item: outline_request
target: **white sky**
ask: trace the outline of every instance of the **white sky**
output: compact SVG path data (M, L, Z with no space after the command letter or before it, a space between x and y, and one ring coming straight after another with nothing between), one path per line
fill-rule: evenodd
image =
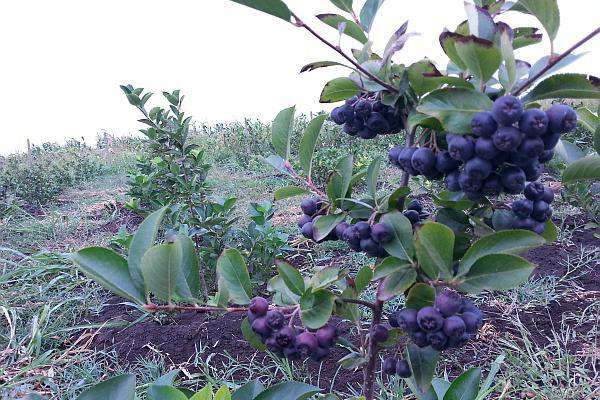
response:
M182 89L186 96L185 110L199 121L232 120L253 117L269 120L282 108L296 103L301 111L321 109L317 99L322 86L327 80L347 72L332 68L299 75L298 70L307 62L321 60L340 60L334 53L304 31L280 20L226 0L105 0L101 1L61 0L5 0L0 9L0 36L2 43L0 72L2 123L0 129L0 153L25 148L26 137L36 143L78 136L93 138L101 128L119 134L137 131L139 114L128 103L117 86L123 82L149 88L158 93L164 89ZM391 33L406 19L410 20L409 31L419 32L395 58L397 62L409 63L427 56L435 61L447 62L436 39L444 26L452 29L465 18L462 0L386 0L371 34L377 51L382 49ZM562 24L556 43L557 50L563 50L596 27L600 21L600 0L559 0ZM289 7L335 42L337 33L310 16L324 12L337 12L328 0L286 0ZM569 71L600 75L600 41L597 37L582 50L591 52L569 67ZM517 57L533 62L547 53L549 45L545 44L518 50ZM539 26L533 17L510 12L512 26ZM357 43L350 39L344 42L346 48Z

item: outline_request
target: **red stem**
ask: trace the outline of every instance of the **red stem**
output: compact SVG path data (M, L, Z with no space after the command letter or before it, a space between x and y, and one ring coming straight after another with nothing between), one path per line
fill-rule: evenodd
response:
M555 65L579 47L591 39L599 33L600 33L600 27L599 27L583 38L568 49L564 52L556 57L550 58L548 64L536 74L523 83L519 88L513 90L512 94L516 96L523 92L527 88Z

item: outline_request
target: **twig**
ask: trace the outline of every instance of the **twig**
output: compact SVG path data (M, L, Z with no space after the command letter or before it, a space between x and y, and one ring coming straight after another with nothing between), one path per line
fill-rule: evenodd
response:
M567 50L561 54L555 57L549 59L548 64L543 68L536 74L523 83L520 87L512 91L512 95L516 96L523 92L527 88L555 65L579 47L591 39L599 33L600 33L600 27L599 27L583 38L572 46Z
M374 400L374 390L375 370L378 357L379 348L377 343L371 339L369 341L368 362L364 371L363 394L366 400ZM374 305L373 312L373 316L371 325L371 329L377 324L381 322L383 307L383 302L378 300Z
M305 29L318 39L323 43L338 53L358 69L362 73L367 76L372 80L384 87L389 91L395 93L399 93L399 90L391 85L385 82L378 77L368 71L364 68L347 54L338 46L336 46L327 40L300 19L296 14L292 12L291 14L295 20L295 26L301 27Z
M373 310L375 309L376 305L373 303L366 301L358 299L342 298L339 299L339 300L346 303L351 303L361 305L369 308Z
M168 311L185 311L208 312L224 312L228 313L235 312L244 312L248 311L248 307L229 307L207 306L189 306L167 305L158 305L151 303L145 305L144 308L149 311L157 311L161 310ZM270 309L286 310L290 310L297 306L281 307L271 306Z
M318 189L311 179L305 179L298 174L294 169L292 165L286 160L284 164L284 168L296 179L302 182L307 186L316 194L321 197L328 197L325 193Z

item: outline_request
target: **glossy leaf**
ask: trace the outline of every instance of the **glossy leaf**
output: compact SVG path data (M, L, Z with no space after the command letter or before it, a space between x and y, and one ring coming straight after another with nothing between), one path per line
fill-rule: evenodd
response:
M355 283L356 290L359 294L368 287L373 276L373 271L369 265L366 265L358 271L355 277Z
M354 81L348 78L342 77L341 78L337 78L330 81L325 85L320 96L320 103L330 103L342 101L360 93L362 90Z
M367 188L368 192L374 200L376 200L377 186L377 181L379 176L381 161L380 157L375 157L368 167L366 176L366 180Z
M330 0L330 2L343 11L351 13L352 12L353 0Z
M237 249L226 249L219 257L217 261L217 274L226 286L230 298L234 303L242 305L249 304L252 293L252 289L249 274L244 259Z
M485 236L476 241L467 251L464 256L459 265L459 275L466 273L477 260L489 254L499 253L508 254L518 254L532 248L545 244L545 240L540 236L530 231L522 230L511 230L498 232Z
M331 214L323 216L316 221L313 226L314 238L315 241L320 241L324 239L329 233L335 229L336 225L344 220L344 214Z
M410 113L408 117L408 125L407 129L411 131L416 127L420 126L433 129L437 131L444 130L439 120L432 116L420 113L413 109Z
M478 394L481 377L481 368L471 368L462 374L452 382L445 394L442 400L475 400Z
M135 284L141 289L146 290L141 269L141 260L147 250L154 245L161 222L168 208L169 207L164 207L147 216L140 225L131 242L129 249L127 263L128 261L129 272Z
M131 374L125 374L123 375L119 375L97 384L86 390L77 397L77 400L96 400L100 399L123 400L134 400L135 396L135 376Z
M468 21L469 32L479 38L489 40L493 40L496 30L496 24L488 11L471 3L465 2L465 10L467 14L467 23Z
M523 12L535 16L540 22L545 29L552 42L555 39L560 25L560 15L557 0L518 0L518 1L511 9L511 10Z
M213 396L212 387L210 383L206 384L201 390L195 393L189 400L213 400Z
M328 116L324 114L316 117L310 121L305 130L300 141L299 156L300 165L302 166L307 178L310 178L312 171L312 161L314 156L314 152L317 142L318 137L321 131L323 124L327 117Z
M285 164L285 160L279 156L277 155L270 155L263 160L281 173L289 175L289 171L286 169Z
M329 176L327 184L327 193L332 203L341 198L345 198L348 192L353 174L353 154L348 154L339 160L334 170L334 173Z
M558 240L558 229L551 219L549 219L546 223L545 229L541 236L545 239L547 243L552 243Z
M262 343L258 334L253 331L249 322L248 318L244 318L242 322L240 327L242 334L244 338L251 346L260 351L264 351L267 349L266 345Z
M279 0L231 0L235 2L263 12L277 17L289 22L291 21L291 13L288 7L283 1Z
M147 394L147 400L188 400L187 396L182 392L174 387L170 386L152 384L148 387Z
M316 16L316 17L323 22L333 28L337 30L340 25L345 23L343 33L355 39L363 44L367 42L367 37L360 26L354 22L350 20L339 15L333 14L320 14Z
M377 264L375 265L375 269L372 274L372 280L378 280L384 278L392 273L400 271L411 265L407 260L401 259L394 257L386 257Z
M413 379L421 393L426 393L430 388L439 356L439 353L428 346L423 348L420 348L411 342L406 348L406 357L411 369L413 375L411 379Z
M439 41L442 48L450 60L461 70L466 70L467 66L458 53L456 49L456 43L460 40L464 40L465 36L446 30L439 36Z
M255 398L259 394L265 390L264 385L257 379L245 384L239 388L234 392L232 396L232 400L251 400Z
M377 295L377 299L383 301L387 301L405 292L416 281L417 273L411 264L406 264L398 270L386 276L378 288Z
M435 300L436 293L435 288L429 285L422 283L417 283L412 286L408 293L405 303L406 307L418 310L424 307L433 305Z
M334 266L330 266L318 270L312 277L309 283L310 288L313 292L318 290L327 288L332 284L340 279L340 272L339 267Z
M517 80L517 67L509 30L503 24L502 27L499 31L499 42L500 50L504 64L503 63L505 74L499 74L499 79L502 85L507 92L514 86Z
M393 237L392 241L384 245L385 250L392 256L405 260L411 261L414 254L413 234L411 222L400 212L394 210L393 212L387 213L381 218L380 222L385 224L392 229Z
M294 122L295 106L294 106L281 110L273 121L271 135L272 144L277 154L287 161L290 157L290 142L293 123Z
M514 288L526 281L536 267L526 260L518 256L511 254L489 254L478 259L471 267L468 273L463 277L458 289L465 292L472 293L478 293L484 290L506 290Z
M276 260L277 269L279 274L288 288L294 293L300 296L304 293L305 289L304 281L298 270L293 266L283 260Z
M580 107L576 109L578 117L578 124L582 126L586 129L591 132L595 132L600 126L600 117L592 112L589 108L585 107Z
M370 32L374 19L381 5L383 4L384 0L367 0L361 10L360 15L360 21L366 32Z
M320 388L300 382L290 381L284 381L268 388L256 396L253 400L305 400L322 391Z
M593 81L590 76L582 74L558 74L548 78L541 82L524 97L524 102L531 102L546 99L564 98L567 99L600 99L600 87L597 82Z
M330 318L333 310L334 300L334 295L330 292L326 290L320 290L313 293L305 293L300 299L300 306L302 322L308 329L317 329L325 325Z
M417 231L415 245L416 253L419 264L423 271L432 279L438 279L440 276L447 279L451 277L453 273L452 268L455 236L452 229L440 223L434 222L427 222Z
M276 201L288 198L304 195L309 193L309 191L303 188L294 186L286 186L276 190L274 194L274 198Z
M70 258L86 275L110 291L120 296L131 300L139 304L144 304L144 294L137 285L135 285L129 273L127 263L125 259L115 252L109 249L98 247L89 247L72 254Z
M468 70L473 73L476 77L485 82L489 80L498 69L502 60L502 55L500 49L491 41L478 38L474 36L468 36L456 41L455 48L458 55L467 67Z
M594 153L572 163L563 171L562 182L570 182L584 180L600 180L600 156L598 153Z
M582 159L585 155L583 151L576 145L564 139L560 139L554 149L556 155L560 158L567 164L573 163L578 160Z
M180 278L177 284L177 293L183 298L197 298L200 292L199 267L199 263L194 242L188 235L177 235L174 243L180 255L180 272L181 270Z
M148 290L160 299L170 303L174 300L184 300L188 296L179 296L178 283L184 281L182 274L181 267L182 260L181 253L173 242L152 246L144 255L141 265L142 269L142 273Z
M438 119L448 131L465 133L471 131L471 119L477 113L491 108L492 104L491 100L484 94L472 90L460 88L446 88L433 91L422 99L417 109L421 113L432 116Z

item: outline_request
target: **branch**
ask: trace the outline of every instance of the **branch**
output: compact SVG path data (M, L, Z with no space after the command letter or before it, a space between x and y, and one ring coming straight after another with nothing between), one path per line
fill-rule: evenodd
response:
M375 304L370 302L357 299L344 298L340 298L339 300L345 303L347 303L358 304L369 308L373 310L374 310L376 306Z
M292 165L286 159L284 166L285 169L296 179L302 182L310 189L316 194L321 197L326 198L327 196L326 194L317 188L310 178L309 179L305 179L298 174L294 169Z
M309 26L302 21L296 14L292 12L291 15L294 17L295 21L294 25L305 29L318 39L323 43L338 53L354 66L362 73L367 76L372 80L384 87L389 91L395 93L399 93L399 90L368 71L365 69L348 55L338 46L335 45L328 41L318 33Z
M184 311L207 312L224 312L228 313L237 312L244 312L248 311L248 307L228 307L206 306L188 306L166 305L158 305L151 303L145 305L144 308L149 311L157 311L161 310L168 311ZM296 306L284 307L279 307L271 306L270 309L287 310L294 308Z
M579 47L591 39L595 36L600 33L600 27L599 27L583 38L561 54L553 58L550 58L547 65L536 74L523 83L520 87L512 91L512 95L517 96L530 86L545 73L571 53Z

